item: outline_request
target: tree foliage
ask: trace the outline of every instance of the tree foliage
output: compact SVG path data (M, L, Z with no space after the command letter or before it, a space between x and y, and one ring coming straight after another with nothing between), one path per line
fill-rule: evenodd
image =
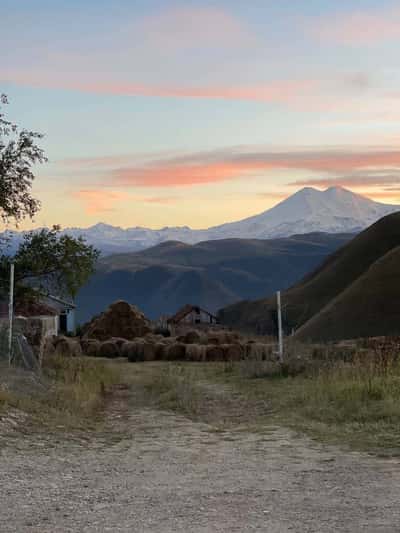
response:
M9 102L4 94L0 94L0 217L7 223L14 219L16 224L26 217L33 218L40 208L40 202L32 196L31 191L34 175L31 168L38 163L43 163L47 161L43 150L37 146L37 141L42 138L42 134L25 129L21 129L15 124L7 119L1 108Z
M60 234L60 226L55 226L51 229L42 229L38 231L26 233L16 253L13 257L4 254L0 256L0 274L3 292L8 292L8 280L11 262L15 263L15 276L16 298L21 299L36 298L40 293L45 294L51 293L55 295L74 298L79 290L86 282L94 271L95 265L100 253L92 246L87 244L83 238L75 238L65 234Z

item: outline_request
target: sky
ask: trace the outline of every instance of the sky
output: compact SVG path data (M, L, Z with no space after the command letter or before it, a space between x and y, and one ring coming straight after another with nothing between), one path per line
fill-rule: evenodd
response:
M200 229L262 212L304 186L314 186L321 189L337 184L381 202L400 204L400 74L398 56L400 41L400 2L379 0L223 0L219 1L119 0L0 0L0 92L8 94L7 116L22 126L45 134L42 144L50 162L35 169L34 194L42 201L42 208L33 222L23 222L22 228L56 224L87 227L100 221L123 227L145 226L153 228L186 225Z

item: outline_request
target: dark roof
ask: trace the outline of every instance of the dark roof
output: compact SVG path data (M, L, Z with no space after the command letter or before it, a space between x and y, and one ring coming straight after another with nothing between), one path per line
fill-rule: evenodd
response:
M31 317L46 316L55 316L59 313L55 309L48 305L46 305L40 302L20 302L15 304L14 313L15 316ZM8 316L8 303L3 301L0 304L0 317Z
M65 308L74 309L76 308L76 305L73 303L69 301L63 299L59 297L54 296L50 294L48 295L44 295L43 298L49 300L53 301L56 303L61 305L65 307Z
M199 313L200 311L207 314L212 317L216 319L217 317L208 311L203 309L198 306L187 304L179 310L176 314L170 317L167 321L169 323L178 323L182 320L189 314L193 311L195 311Z

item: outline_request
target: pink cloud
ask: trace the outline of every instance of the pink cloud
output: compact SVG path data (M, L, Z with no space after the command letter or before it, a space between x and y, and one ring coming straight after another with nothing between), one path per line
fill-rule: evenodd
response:
M177 201L177 197L173 196L164 197L160 196L158 197L148 197L143 199L146 203L155 204L162 204L166 205L175 203Z
M188 48L211 48L232 47L236 48L255 44L256 38L254 34L241 19L237 18L225 10L215 7L182 6L172 8L144 17L137 22L136 29L146 44L165 50L184 50Z
M279 152L251 151L238 151L233 149L195 154L155 161L140 166L134 165L118 166L121 160L117 157L115 161L116 165L114 169L107 165L103 172L105 185L111 183L119 187L179 187L222 182L245 177L256 173L289 169L331 174L332 178L324 177L324 185L329 181L332 185L332 180L339 179L343 181L356 172L362 173L353 179L378 180L376 176L367 175L366 172L378 169L381 174L384 169L386 175L393 169L392 178L396 180L400 166L400 150L360 150L356 151L336 150L326 150ZM293 185L300 185L309 184L312 180L293 182ZM343 177L337 178L338 173Z
M320 38L338 43L353 45L367 45L387 41L400 40L400 8L380 8L378 9L368 9L350 12L345 11L338 15L321 18L314 25L314 33Z
M130 197L128 193L118 192L103 190L81 190L72 193L73 197L81 201L85 205L86 213L89 214L95 214L108 211L113 211L118 202L125 200Z
M39 88L73 90L93 94L106 94L118 96L137 96L167 98L201 99L267 102L285 104L292 104L296 105L303 99L310 100L309 93L317 84L312 80L296 80L274 81L262 85L204 86L149 85L137 83L95 81L91 82L58 79L42 76L40 80L34 75L16 72L5 74L0 74L1 81Z

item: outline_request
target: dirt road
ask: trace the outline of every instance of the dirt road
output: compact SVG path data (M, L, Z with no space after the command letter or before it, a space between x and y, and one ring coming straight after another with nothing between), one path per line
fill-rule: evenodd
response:
M0 462L0 533L113 532L245 532L249 531L278 532L364 532L379 533L400 531L400 466L397 460L384 460L324 447L281 428L272 428L263 434L235 431L217 432L210 426L194 423L186 418L147 409L133 409L127 398L122 398L110 411L108 425L102 433L95 436L76 435L67 441L55 436L24 436L13 430L13 419L3 420Z

